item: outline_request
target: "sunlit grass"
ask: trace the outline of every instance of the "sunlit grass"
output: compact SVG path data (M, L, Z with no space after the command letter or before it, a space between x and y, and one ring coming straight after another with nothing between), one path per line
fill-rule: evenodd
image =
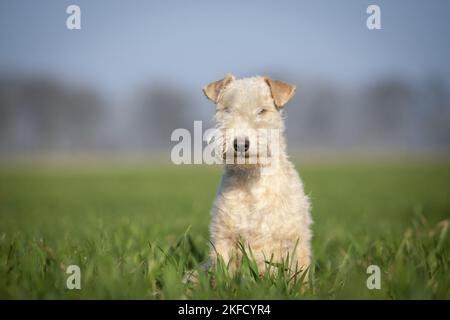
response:
M450 263L448 226L450 214L450 164L417 164L382 164L298 166L313 205L314 231L313 247L314 257L306 287L301 279L295 279L294 285L282 266L276 276L268 272L261 276L256 275L251 255L245 256L238 274L230 274L222 263L215 270L203 271L201 266L207 257L209 247L208 238L209 211L222 170L217 167L165 167L51 168L5 168L0 171L0 298L54 298L58 299L107 298L167 299L190 298L210 299L215 298L372 298L377 299L450 298ZM79 265L82 273L81 290L67 290L65 269L72 264ZM381 290L368 290L366 269L373 263L381 268ZM198 269L198 280L194 283L184 281L187 273Z

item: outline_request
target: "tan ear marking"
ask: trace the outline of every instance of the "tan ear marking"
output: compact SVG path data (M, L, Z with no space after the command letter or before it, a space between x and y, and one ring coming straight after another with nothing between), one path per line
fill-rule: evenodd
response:
M235 80L235 77L231 74L227 74L223 79L213 82L203 87L203 92L207 98L216 103L218 102L219 95L222 90L226 87L226 85Z
M266 76L264 79L269 86L272 94L272 97L274 101L277 108L281 108L294 96L296 88L295 86L278 80L273 80Z

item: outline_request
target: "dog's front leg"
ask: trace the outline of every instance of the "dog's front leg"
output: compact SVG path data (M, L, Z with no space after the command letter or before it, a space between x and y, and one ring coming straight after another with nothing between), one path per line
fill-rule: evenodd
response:
M212 267L216 267L220 260L228 270L231 273L237 269L236 245L235 241L228 239L220 239L213 242L210 254L210 258Z

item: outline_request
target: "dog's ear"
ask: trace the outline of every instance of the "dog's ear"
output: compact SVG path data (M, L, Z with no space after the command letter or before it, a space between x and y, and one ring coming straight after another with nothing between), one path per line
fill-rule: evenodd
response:
M275 103L276 107L280 109L281 108L294 96L296 87L293 85L277 80L273 80L266 76L264 79L269 86L271 90L272 97Z
M211 83L203 87L203 92L207 98L216 103L218 102L218 98L220 93L226 86L226 85L235 80L235 77L231 74L227 74L224 78Z

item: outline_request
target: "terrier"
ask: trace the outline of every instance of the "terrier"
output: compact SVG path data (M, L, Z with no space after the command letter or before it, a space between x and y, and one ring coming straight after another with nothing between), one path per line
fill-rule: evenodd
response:
M266 77L251 77L237 80L233 75L229 74L222 79L206 85L203 89L205 96L216 104L215 118L217 131L220 132L222 151L225 160L225 170L213 204L210 231L211 241L210 262L214 267L219 255L232 272L238 268L242 259L243 247L250 251L257 264L259 273L263 274L267 268L286 261L289 256L289 270L296 272L307 270L310 264L311 254L310 242L312 234L310 228L312 222L309 197L305 194L302 182L294 166L288 159L284 134L283 106L294 96L295 89L293 85ZM279 132L278 136L269 134L259 134L266 131ZM264 136L264 144L257 140Z

